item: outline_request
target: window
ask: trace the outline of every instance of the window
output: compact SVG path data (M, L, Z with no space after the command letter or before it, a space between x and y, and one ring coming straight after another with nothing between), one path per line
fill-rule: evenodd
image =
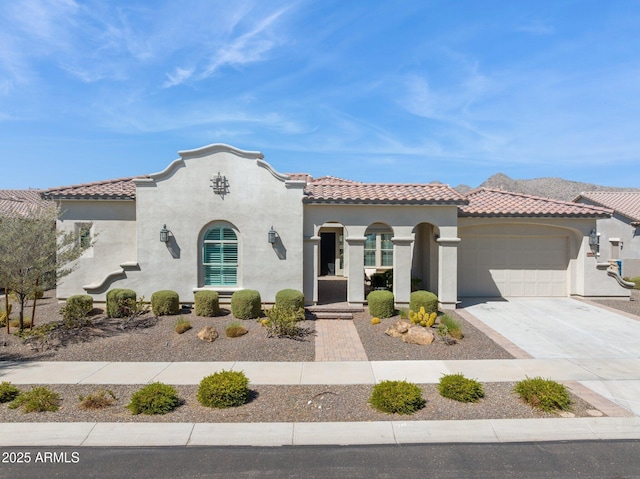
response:
M369 233L365 235L366 238L364 246L364 267L393 267L393 252L392 233Z
M224 225L220 225L209 229L204 235L203 250L204 284L208 286L237 286L238 259L238 243L236 234L231 227Z

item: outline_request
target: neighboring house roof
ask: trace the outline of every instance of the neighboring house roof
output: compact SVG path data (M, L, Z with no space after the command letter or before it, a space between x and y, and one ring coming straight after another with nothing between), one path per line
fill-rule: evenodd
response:
M445 204L462 205L467 203L466 199L459 193L447 185L441 184L397 184L375 183L361 183L329 177L325 177L310 181L305 189L305 195L303 202L309 204L404 204L408 205Z
M528 195L487 188L479 188L467 193L468 205L459 206L459 216L464 217L608 217L612 214L611 210L599 207Z
M573 200L577 202L581 199L589 200L588 201L604 207L609 208L628 218L633 222L640 222L640 192L624 192L602 191L590 191L583 192Z
M31 189L29 190L0 190L0 215L16 214L25 216L31 211L39 206L43 201L40 190Z
M145 178L146 176L122 178L76 185L52 188L44 191L43 196L47 199L106 199L129 200L134 199L136 194L136 186L133 181L134 178Z

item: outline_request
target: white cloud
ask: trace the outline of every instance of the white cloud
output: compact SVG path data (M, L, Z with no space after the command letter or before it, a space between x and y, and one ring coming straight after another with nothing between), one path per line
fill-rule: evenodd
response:
M185 69L177 67L173 74L167 74L167 81L164 82L163 87L167 88L178 85L184 82L190 78L194 72L193 68L189 68Z

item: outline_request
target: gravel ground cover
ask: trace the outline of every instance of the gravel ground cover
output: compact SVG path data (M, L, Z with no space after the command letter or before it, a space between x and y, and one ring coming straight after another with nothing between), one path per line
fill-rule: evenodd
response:
M640 318L640 290L632 290L630 300L598 300L594 302L599 303L609 307L617 309L624 312L636 315Z
M56 412L30 413L9 409L7 404L0 405L0 422L192 422L196 423L219 422L331 422L358 421L435 420L494 419L499 418L542 418L559 416L532 408L523 402L512 392L515 383L484 383L485 397L477 403L462 403L441 397L435 384L421 385L426 404L424 408L412 415L385 414L373 409L368 402L373 387L369 385L257 386L251 386L252 400L245 405L235 408L217 409L200 406L196 398L197 386L177 386L183 405L167 415L132 415L126 407L132 395L140 386L109 385L104 388L111 390L118 399L115 405L100 410L84 410L79 407L79 395L85 396L99 390L100 386L76 385L51 385L51 389L59 393L62 398L60 409ZM591 405L574 396L572 412L576 417L585 417L594 414ZM29 390L30 386L21 386L21 390Z

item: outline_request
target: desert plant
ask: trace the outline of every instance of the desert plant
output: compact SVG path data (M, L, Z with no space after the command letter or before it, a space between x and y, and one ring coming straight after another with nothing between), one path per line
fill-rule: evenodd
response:
M32 320L30 317L24 316L23 319L23 328L28 328L30 329L32 325ZM14 328L18 328L20 323L19 324L19 319L14 319L10 321L10 326Z
M634 289L640 289L640 276L635 276L637 277L625 278L627 281L635 283L635 285Z
M409 310L405 308L403 308L399 310L399 315L401 319L408 319L409 317Z
M130 316L132 308L136 301L137 297L136 292L130 289L117 288L108 291L106 297L106 308L107 316L111 318L125 318Z
M189 321L184 319L180 316L176 322L174 328L175 332L179 334L182 334L187 331L191 329L192 327Z
M438 300L437 296L433 293L428 291L420 290L419 291L415 291L410 294L410 305L409 309L412 311L419 311L422 306L428 314L438 311Z
M219 294L215 291L202 290L195 293L195 313L197 316L212 317L216 316L220 314L219 299Z
M227 371L223 370L206 377L201 380L197 393L197 400L204 406L209 407L222 408L235 407L243 405L249 400L249 380L243 372L239 371Z
M440 319L440 324L446 326L448 334L453 338L458 339L462 339L464 336L462 332L461 326L460 322L445 313Z
M84 324L84 320L93 309L93 298L89 295L75 295L69 297L61 310L64 324L68 328L72 328L81 326Z
M266 311L267 320L264 324L267 328L269 337L279 337L296 338L302 335L302 330L298 324L298 323L304 316L304 309L295 310L287 307L283 308L278 306L273 306L272 308Z
M246 289L233 292L231 299L231 309L234 317L240 319L254 319L259 317L261 313L261 298L259 292L254 290Z
M20 389L13 385L9 382L3 381L5 382L0 383L0 403L4 403L12 401L20 394Z
M227 337L234 338L242 336L248 333L248 329L243 325L239 322L235 321L227 325L225 329L225 333Z
M404 381L391 381L387 380L376 384L373 388L369 403L377 410L388 413L407 414L411 414L424 407L426 402L423 398L421 389L415 384Z
M155 382L147 385L133 394L130 403L126 406L134 415L141 414L151 415L160 414L166 414L178 407L181 403L177 391L174 387L159 382Z
M60 398L59 394L46 387L34 387L29 391L20 393L8 406L11 409L22 408L25 413L36 412L43 412L47 411L54 412L59 409Z
M275 300L275 305L279 307L292 309L297 310L304 307L304 302L305 302L303 293L297 290L293 289L284 289L279 291L276 295Z
M155 316L170 315L174 315L178 314L180 310L179 297L177 292L170 290L161 290L153 293L151 297L151 303L152 311Z
M380 324L381 322L381 320L377 317L373 317L371 320L371 324L374 325Z
M114 393L110 390L106 389L101 389L96 392L90 394L86 396L79 396L79 404L81 408L86 409L102 409L116 404L117 398Z
M441 396L461 402L476 402L484 396L483 386L475 380L466 378L462 373L455 374L445 375L440 379L438 388Z
M528 378L518 382L515 387L514 390L524 401L533 407L549 412L556 410L565 410L569 408L571 403L570 396L565 386L549 379L544 379L540 377Z
M382 290L378 291L373 291L368 294L367 299L370 315L381 318L387 318L393 316L395 311L394 306L394 295L389 291Z
M429 327L433 326L436 320L437 316L436 312L427 313L422 305L419 311L415 312L410 309L409 315L410 321L415 324L425 327Z

